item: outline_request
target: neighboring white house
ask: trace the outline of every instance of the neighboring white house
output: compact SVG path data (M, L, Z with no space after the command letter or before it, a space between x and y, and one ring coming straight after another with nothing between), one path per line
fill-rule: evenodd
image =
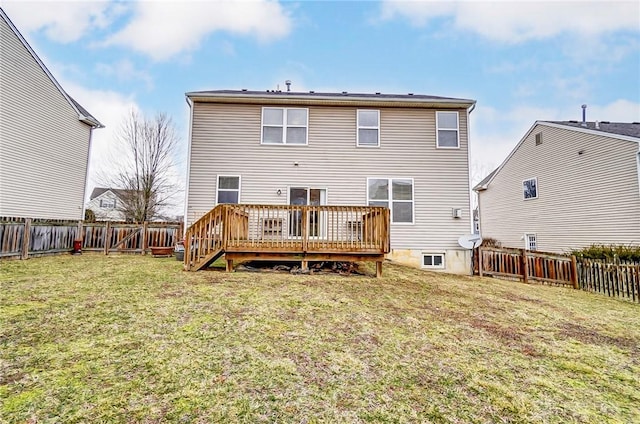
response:
M107 188L95 187L92 193L85 209L93 211L96 217L96 220L103 221L125 221L126 219L124 213L118 208L122 205L124 190Z
M471 231L468 144L468 117L475 104L472 100L408 94L403 95L336 93L219 90L186 93L191 110L191 126L185 220L188 226L220 203L355 205L388 206L391 213L391 259L414 266L460 273L469 273L470 253L457 244L458 237Z
M505 246L553 252L562 252L595 244L640 244L640 206L639 161L640 123L579 122L575 121L561 122L537 121L521 140L503 163L473 188L477 192L480 211L480 228L483 238L495 238Z
M0 216L79 220L83 218L85 190L92 130L103 126L65 92L0 7Z

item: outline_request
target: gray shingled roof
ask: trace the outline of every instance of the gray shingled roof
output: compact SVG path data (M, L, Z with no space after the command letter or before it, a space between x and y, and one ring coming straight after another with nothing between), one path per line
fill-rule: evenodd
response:
M483 189L486 187L484 187L492 178L498 170L500 168L496 168L491 172L483 179L473 187L474 191Z
M92 200L97 197L98 197L108 191L110 191L114 193L117 197L122 198L124 197L129 190L121 189L105 188L101 187L97 187L93 189L93 190L90 197L90 200Z
M245 96L249 97L256 96L271 96L281 98L285 96L289 97L308 98L342 98L363 99L376 100L374 99L387 100L402 100L446 102L458 102L474 104L475 100L455 98L417 94L410 93L406 94L363 93L338 92L336 93L326 92L314 92L316 91L303 92L268 90L261 91L249 90L210 90L206 91L187 92L186 96L190 97L207 96L222 96L226 95L233 96Z
M603 121L599 122L599 128L596 129L595 122L587 122L585 127L582 122L574 121L540 121L543 122L547 122L560 125L564 125L581 129L585 129L607 133L638 138L640 138L640 122L627 123Z

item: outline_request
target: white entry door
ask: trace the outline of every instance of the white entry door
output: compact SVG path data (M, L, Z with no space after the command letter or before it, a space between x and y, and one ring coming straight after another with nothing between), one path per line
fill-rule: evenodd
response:
M302 213L299 211L291 211L289 219L289 235L296 237L302 236L302 224L307 225L309 237L320 237L324 234L326 226L326 217L322 216L323 214L317 211L313 211L308 214L307 223L302 223ZM320 189L305 187L289 187L289 205L326 205L326 189Z

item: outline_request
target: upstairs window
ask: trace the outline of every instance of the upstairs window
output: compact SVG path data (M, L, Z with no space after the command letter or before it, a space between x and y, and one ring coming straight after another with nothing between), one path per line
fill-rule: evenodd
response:
M523 192L524 200L535 199L538 197L537 188L537 178L532 178L523 181Z
M115 209L116 205L116 200L114 199L101 199L100 202L100 208L107 209Z
M391 212L391 219L392 223L404 223L413 224L414 221L413 216L414 203L413 196L413 179L407 178L395 178L391 179L383 178L368 178L368 206L382 206L390 208Z
M380 126L380 119L379 110L357 110L357 146L362 147L378 147L380 144L379 136Z
M235 204L239 203L240 197L240 176L225 176L221 175L218 176L217 189L217 204L221 204L225 203L229 204Z
M308 142L308 109L304 108L280 108L264 107L262 110L262 127L261 144L279 144L306 145Z
M436 124L437 128L436 130L437 148L459 148L459 133L458 112L446 112L440 111L436 113Z

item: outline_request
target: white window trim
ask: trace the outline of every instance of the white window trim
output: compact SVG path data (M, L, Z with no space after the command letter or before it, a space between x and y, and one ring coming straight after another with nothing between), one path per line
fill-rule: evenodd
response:
M537 177L532 177L534 178L529 178L522 180L522 185L521 187L523 196L523 200L526 201L538 199L538 193L539 189ZM525 198L524 195L524 184L526 181L530 181L533 180L535 181L536 192L536 196L535 197Z
M241 192L242 182L241 175L223 174L217 175L216 186L215 201L215 205L219 205L218 200L219 195L218 195L220 191L231 192L238 191L238 204L242 203L241 202ZM238 177L238 190L232 189L219 189L220 183L220 177Z
M460 149L460 128L459 115L458 111L436 111L436 148L441 149ZM439 120L438 118L440 114L456 114L456 129L455 129L457 137L457 146L440 146L439 141L439 130L446 131L455 131L451 128L446 128L440 129L438 124Z
M426 269L445 269L446 267L446 256L445 252L422 252L421 257L421 268ZM440 265L425 265L424 262L424 257L426 256L430 256L434 257L437 256L441 256L442 258L442 264Z
M381 201L379 200L370 199L369 194L369 179L379 179L388 180L388 199L387 201L389 205L390 213L391 224L396 225L415 225L415 183L414 178L410 177L367 177L366 186L366 205L369 205L369 201ZM402 202L407 203L411 202L412 206L412 222L393 222L393 204L394 200L392 198L392 181L396 179L401 180L411 180L412 188L412 200L395 200L395 202Z
M261 145L278 146L307 146L309 139L309 109L300 107L273 107L262 107L260 135L260 141ZM283 111L283 121L281 126L271 125L264 125L264 111L267 109L279 109ZM283 138L281 143L275 143L265 142L263 138L264 134L264 126L269 127L282 127L283 131ZM305 140L305 144L287 143L287 128L306 128ZM288 110L306 110L306 120L305 125L287 125L287 116Z
M356 114L357 125L356 126L356 146L366 148L379 148L381 145L380 117L380 110L374 109L357 109ZM376 129L378 133L377 145L361 145L359 141L359 129ZM360 111L365 112L377 112L377 126L360 126Z
M531 251L537 251L538 249L538 245L537 234L535 233L525 233L524 236L525 245L525 249ZM531 249L530 235L531 236L533 236L534 240L534 249Z

